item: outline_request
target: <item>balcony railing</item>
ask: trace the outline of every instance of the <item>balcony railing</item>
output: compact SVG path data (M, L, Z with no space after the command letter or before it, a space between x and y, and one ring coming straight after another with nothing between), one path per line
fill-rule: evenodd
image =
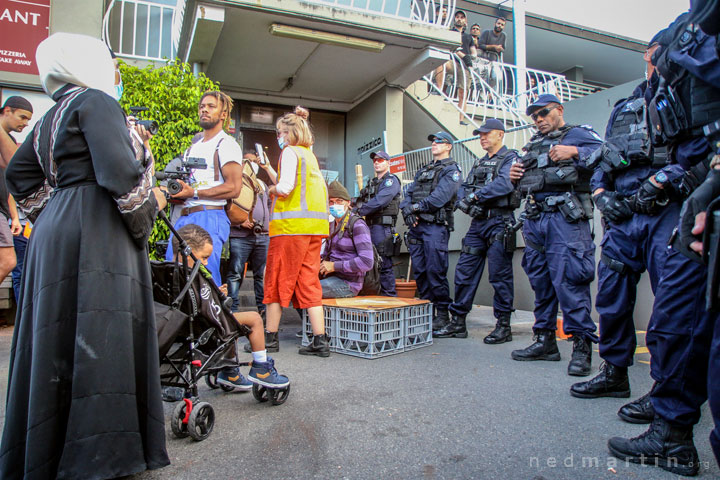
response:
M174 59L176 54L182 20L182 13L185 9L185 0L157 0L153 1L133 0L112 0L103 19L103 40L112 48L115 53L124 57L142 60L151 60Z
M331 6L337 8L390 17L445 28L449 28L454 16L456 0L300 0L304 2Z

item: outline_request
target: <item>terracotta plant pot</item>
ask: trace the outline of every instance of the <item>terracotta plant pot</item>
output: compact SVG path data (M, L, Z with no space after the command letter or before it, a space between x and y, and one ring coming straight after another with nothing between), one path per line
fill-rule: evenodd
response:
M405 298L414 298L416 291L416 281L414 280L408 281L396 280L396 290L398 297Z

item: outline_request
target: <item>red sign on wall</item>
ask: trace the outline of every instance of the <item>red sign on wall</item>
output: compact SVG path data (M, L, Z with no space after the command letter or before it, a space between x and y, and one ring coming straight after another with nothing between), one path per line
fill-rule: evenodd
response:
M394 157L390 159L389 164L390 169L390 173L394 173L393 174L406 171L406 165L404 156L397 156L399 157Z
M10 72L30 74L38 74L35 58L36 49L39 43L48 37L50 12L50 0L0 0L0 70Z

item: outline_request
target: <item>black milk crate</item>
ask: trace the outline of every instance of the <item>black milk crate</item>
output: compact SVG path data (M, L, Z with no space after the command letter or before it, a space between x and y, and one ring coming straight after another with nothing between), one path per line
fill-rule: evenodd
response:
M330 337L331 351L364 358L378 358L418 348L432 344L432 306L428 301L390 297L355 297L344 299L323 299L326 332ZM303 345L308 345L312 331L306 313L303 317Z

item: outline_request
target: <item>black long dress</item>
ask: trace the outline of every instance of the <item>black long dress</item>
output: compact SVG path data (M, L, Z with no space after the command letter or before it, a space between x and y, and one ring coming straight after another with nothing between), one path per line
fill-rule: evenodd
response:
M10 362L5 423L0 448L0 477L4 479L98 479L113 478L169 464L165 446L165 431L158 370L158 355L149 264L145 244L158 208L150 189L150 173L139 164L118 102L98 90L66 86L53 96L57 103L41 120L13 158L6 172L8 189L32 219L40 211L28 244Z

